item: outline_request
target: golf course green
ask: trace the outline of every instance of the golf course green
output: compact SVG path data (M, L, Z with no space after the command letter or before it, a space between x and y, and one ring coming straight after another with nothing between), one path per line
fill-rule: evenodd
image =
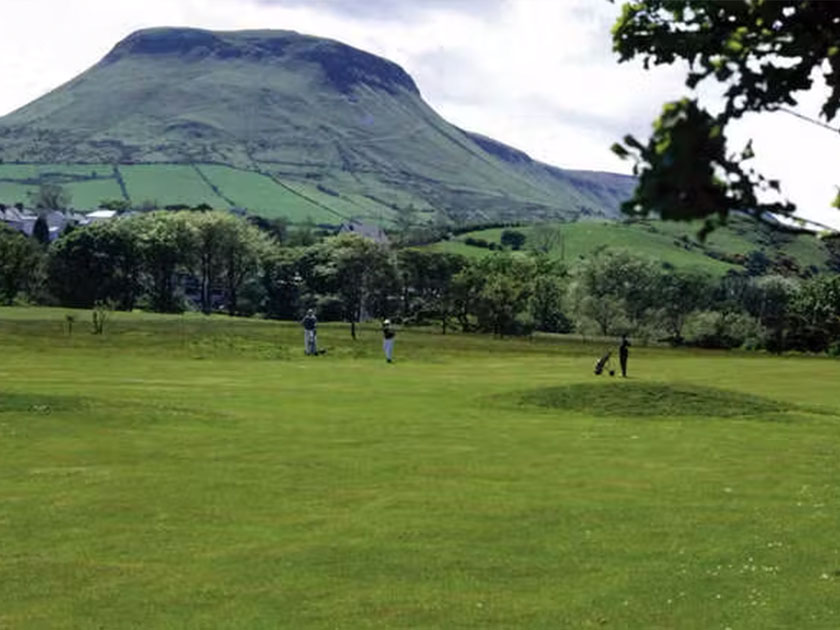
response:
M90 312L42 308L1 308L0 330L0 628L681 628L840 628L840 361L825 358L632 347L627 380L591 372L606 342L547 336L517 340L399 328L393 364L385 364L377 326L364 326L354 343L345 324L319 326L320 357L305 357L300 325L217 316L110 313L101 336L90 333Z

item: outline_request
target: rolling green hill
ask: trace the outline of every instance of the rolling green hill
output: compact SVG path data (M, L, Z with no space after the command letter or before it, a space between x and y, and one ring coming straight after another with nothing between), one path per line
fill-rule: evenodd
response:
M216 207L244 207L264 215L337 222L351 215L388 224L399 211L413 211L418 220L483 221L568 219L583 216L615 217L619 202L630 193L632 178L612 174L566 171L536 162L520 151L450 125L425 103L411 77L394 63L334 41L283 31L215 32L183 28L159 28L136 32L121 42L95 66L45 96L0 119L0 202L16 202L42 180L64 180L72 189L77 209L89 208L105 197L123 197L131 201L156 200L163 205L208 203Z
M722 275L731 270L743 270L752 265L768 265L765 271L802 274L827 270L829 253L822 241L814 236L790 234L778 231L747 218L735 216L731 218L727 225L716 230L702 244L694 237L700 226L682 223L659 221L621 222L615 221L583 221L554 225L563 237L550 250L549 255L571 262L593 255L601 248L625 249L679 268L693 269L715 275ZM461 254L470 257L489 256L493 251L486 247L471 245L465 241L472 239L499 244L503 228L493 228L466 233L449 240L426 246L431 249ZM534 242L534 233L545 226L525 226L512 229L522 232L527 238L524 249L530 248Z

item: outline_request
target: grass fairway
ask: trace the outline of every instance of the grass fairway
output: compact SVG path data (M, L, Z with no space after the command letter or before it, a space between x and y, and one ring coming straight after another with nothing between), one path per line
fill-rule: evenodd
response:
M102 337L88 334L82 313L71 338L62 331L65 310L1 309L0 328L0 629L15 628L667 628L835 628L840 626L840 402L840 361L633 348L628 381L591 376L592 364L603 346L551 339L507 340L399 331L394 366L382 361L377 332L366 328L354 345L345 326L323 326L318 335L328 355L305 359L299 326L271 322L113 314Z

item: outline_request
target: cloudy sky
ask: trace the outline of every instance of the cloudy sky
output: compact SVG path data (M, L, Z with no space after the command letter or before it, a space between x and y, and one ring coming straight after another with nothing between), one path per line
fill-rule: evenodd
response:
M615 158L608 147L628 132L645 137L663 102L686 95L681 67L644 72L638 64L617 64L611 50L609 29L619 9L605 0L0 0L5 25L0 40L0 115L14 110L92 66L118 41L136 29L157 26L190 26L214 29L277 28L334 38L398 62L413 76L425 99L451 123L495 138L528 152L533 157L562 167L629 172L630 165ZM785 114L764 115L745 120L733 134L733 146L753 137L759 171L782 180L784 193L799 205L804 216L840 227L840 212L828 208L839 183L840 136ZM815 115L819 105L819 93L803 97L800 111Z

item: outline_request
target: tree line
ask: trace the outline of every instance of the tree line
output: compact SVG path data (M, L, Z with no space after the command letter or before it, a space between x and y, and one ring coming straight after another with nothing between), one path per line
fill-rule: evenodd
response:
M97 223L67 232L48 247L9 229L0 230L0 300L7 305L17 301L88 309L103 304L122 310L141 308L158 312L179 312L189 309L296 321L305 309L315 308L321 320L347 321L354 337L357 323L367 318L399 318L404 324L435 325L443 331L489 332L498 335L525 335L536 331L606 336L626 333L646 339L719 348L746 347L773 351L796 350L840 353L840 275L823 275L808 279L731 273L719 279L694 271L674 269L624 250L602 250L571 265L549 256L536 245L525 251L497 250L476 261L454 254L418 248L395 248L350 234L322 238L303 225L303 234L289 234L285 227L220 212L157 211Z

